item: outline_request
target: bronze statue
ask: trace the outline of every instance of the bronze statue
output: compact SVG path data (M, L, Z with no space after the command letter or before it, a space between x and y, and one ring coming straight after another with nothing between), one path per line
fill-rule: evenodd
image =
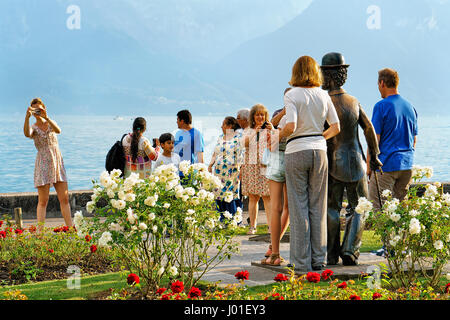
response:
M359 197L368 197L368 187L366 173L366 159L359 140L358 125L363 129L371 158L370 166L372 170L381 167L381 163L378 159L379 150L377 138L372 124L356 98L348 94L341 88L347 79L347 69L349 65L345 64L344 57L339 53L328 53L323 58L321 67L324 79L322 88L328 91L337 112L340 122L341 132L333 138L327 141L329 165L327 227L327 264L332 265L337 264L340 256L344 265L358 265L359 250L361 245L362 233L364 229L364 222L359 214L354 211L358 203ZM348 202L346 218L346 227L342 246L340 242L340 214L344 193L345 189Z

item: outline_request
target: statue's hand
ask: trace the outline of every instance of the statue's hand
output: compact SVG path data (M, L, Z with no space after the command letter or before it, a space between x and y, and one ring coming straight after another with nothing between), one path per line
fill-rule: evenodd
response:
M376 171L382 167L383 165L383 164L378 158L378 156L371 155L370 160L370 167L371 171Z

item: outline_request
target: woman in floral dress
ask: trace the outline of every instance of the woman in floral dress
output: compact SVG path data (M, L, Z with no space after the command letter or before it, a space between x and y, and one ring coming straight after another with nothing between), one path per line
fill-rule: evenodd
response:
M239 192L239 172L242 155L241 140L241 135L235 131L241 127L239 125L234 117L226 117L223 122L222 127L223 135L220 136L217 142L208 170L213 173L212 168L214 165L214 174L218 176L221 180L223 187L221 190L216 190L216 201L219 211L223 212L227 211L234 216L240 203Z
M41 99L37 98L32 100L31 104L27 111L24 126L24 135L33 140L37 150L34 175L34 185L38 190L38 195L37 216L38 224L42 227L45 222L46 214L46 210L49 198L49 192L51 185L55 188L60 205L61 212L67 226L72 226L71 211L69 201L67 178L63 160L59 147L56 135L62 133L56 122L48 117L46 108ZM29 120L32 115L35 117L36 121L30 128Z
M261 104L257 104L251 108L249 120L251 125L244 130L242 141L245 148L245 156L241 171L242 177L242 194L249 197L248 211L249 211L250 224L248 234L254 234L256 231L256 227L258 212L258 202L261 197L264 203L264 207L266 214L270 232L271 211L270 200L270 194L268 184L268 180L265 176L266 167L262 162L264 150L267 148L270 142L270 133L273 127L269 120L269 116L267 108Z

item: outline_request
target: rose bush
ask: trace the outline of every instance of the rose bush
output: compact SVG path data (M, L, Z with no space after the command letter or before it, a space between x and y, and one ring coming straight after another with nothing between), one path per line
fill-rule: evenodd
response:
M209 270L239 250L232 238L236 228L242 220L242 210L233 216L228 215L221 219L216 207L214 191L221 188L220 180L209 172L204 164L190 164L185 160L178 165L185 178L180 179L177 168L172 164L158 167L148 179L143 180L133 173L126 179L120 178L121 170L114 170L110 173L105 171L101 174L99 183L94 182L92 201L86 204L87 211L94 214L94 218L88 221L79 212L75 215L74 222L79 232L91 234L100 247L107 246L118 248L129 270L138 274L141 279L141 287L145 296L154 295L164 277L180 279L188 287L193 287L200 278Z
M393 284L397 286L409 287L414 286L419 276L426 276L429 286L437 287L444 266L449 261L450 255L450 194L444 194L439 183L433 184L429 183L424 186L420 184L410 188L405 200L394 199L388 190L383 191L382 196L386 200L380 212L373 212L372 207L365 198L360 198L356 211L364 215L380 236L385 246L389 268L392 272ZM413 166L413 182L418 183L424 178L431 178L433 170L429 167ZM420 274L415 270L420 269ZM420 192L424 195L419 196Z

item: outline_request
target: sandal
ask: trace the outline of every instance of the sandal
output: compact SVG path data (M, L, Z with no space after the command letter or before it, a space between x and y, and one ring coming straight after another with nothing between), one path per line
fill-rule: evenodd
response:
M250 227L248 233L247 231L247 235L254 235L256 232L256 228Z
M268 250L265 254L265 257L268 258L272 253L272 245L269 245L269 249Z
M279 253L277 254L272 253L268 259L265 259L261 261L261 264L276 266L280 266L281 264L282 263L286 261L281 257Z

